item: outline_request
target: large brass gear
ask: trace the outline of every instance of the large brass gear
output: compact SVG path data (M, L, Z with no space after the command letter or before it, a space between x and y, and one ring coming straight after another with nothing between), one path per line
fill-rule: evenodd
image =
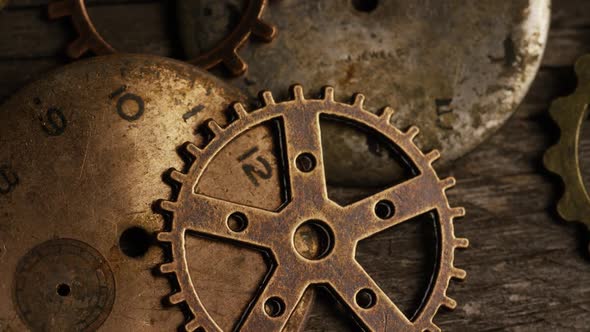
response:
M212 49L188 61L204 69L209 69L221 63L235 76L243 74L247 69L247 63L238 55L238 51L252 35L264 41L269 42L276 36L276 28L264 22L261 18L268 0L248 0L243 14L238 24L232 32L222 40ZM95 27L88 13L85 0L57 0L50 3L48 7L48 13L50 20L70 16L73 24L78 34L78 38L69 45L66 51L69 57L76 59L90 51L97 55L104 55L117 53L116 49L106 40L100 34Z
M161 272L176 275L180 290L168 298L175 304L186 303L192 315L185 327L189 331L221 331L200 298L188 268L185 241L186 234L195 232L201 235L265 250L273 262L272 272L267 276L259 292L249 306L237 328L242 331L278 331L282 329L307 288L313 285L327 286L352 312L361 325L372 331L441 331L434 323L433 318L441 306L453 309L457 303L445 294L451 278L464 279L466 272L453 266L455 249L468 247L468 239L455 238L453 220L465 214L464 208L450 208L445 191L455 185L455 178L439 179L431 164L441 156L437 150L424 154L413 141L419 131L415 126L403 132L389 124L393 110L386 107L380 116L364 110L364 96L358 94L351 105L335 101L333 88L325 87L323 99L305 99L302 86L293 86L291 100L277 103L270 92L262 92L264 107L250 113L239 103L234 106L236 120L223 128L212 120L207 124L214 136L203 149L189 142L186 146L194 161L187 173L173 171L170 176L181 185L175 201L161 201L162 209L170 212L172 217L171 228L159 234L158 239L171 247L172 261L161 265ZM401 150L416 172L413 178L350 205L340 206L328 198L322 155L319 115L337 118L378 131ZM356 246L359 241L412 218L430 212L436 213L439 259L426 296L417 314L409 319L404 315L355 259ZM224 200L200 193L200 177L222 149L245 132L268 121L281 122L280 139L281 153L287 177L285 181L287 201L278 211L270 211ZM302 227L318 227L325 236L322 250L311 245L301 250L296 238ZM240 216L240 225L231 224L235 216ZM309 250L317 254L310 257Z
M590 228L590 196L584 184L579 162L579 143L583 123L588 113L588 98L590 94L590 55L586 55L578 60L575 67L578 78L578 86L574 94L554 101L550 109L550 113L555 122L559 126L561 133L559 141L544 154L544 162L547 168L561 177L566 189L557 206L557 211L565 220L583 222Z

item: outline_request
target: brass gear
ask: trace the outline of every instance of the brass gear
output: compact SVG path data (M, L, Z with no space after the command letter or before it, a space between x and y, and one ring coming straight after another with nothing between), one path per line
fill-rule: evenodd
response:
M441 331L432 320L441 305L454 309L457 303L445 294L451 278L464 279L467 273L453 265L455 248L468 248L468 240L454 237L453 219L465 215L464 208L450 208L445 191L455 185L455 178L439 179L431 164L440 157L437 150L425 154L412 142L419 131L415 126L403 133L388 123L393 112L391 108L385 108L380 117L363 109L364 95L357 94L352 105L334 101L334 90L330 87L324 88L324 99L305 99L302 86L293 86L291 100L277 103L269 91L262 92L264 107L248 113L240 103L234 106L237 120L222 128L214 120L207 123L214 136L203 150L190 143L186 144L188 152L195 158L187 174L172 170L171 177L181 185L176 201L161 201L162 209L172 214L171 230L158 234L158 239L171 247L172 261L161 265L160 269L163 273L176 275L181 290L168 298L172 304L186 303L193 317L185 326L188 331L222 331L204 307L195 289L188 269L185 248L185 236L187 232L194 232L220 239L268 250L274 264L272 272L244 315L239 327L240 331L277 331L281 330L307 288L312 285L325 285L335 293L368 329L374 331ZM319 122L320 115L345 119L378 131L397 146L416 167L418 176L348 206L341 206L328 199L323 167ZM354 255L357 242L411 218L432 211L436 211L438 224L440 260L419 313L410 322L355 260ZM282 120L283 157L287 175L288 201L279 211L269 211L195 193L202 174L219 151L245 131L271 120ZM329 235L329 248L320 256L309 258L296 248L293 238L299 227L309 221L317 221ZM240 214L245 221L238 230L225 222L231 215ZM379 217L376 206L384 202L390 202L392 215ZM358 298L360 294L369 295L369 303ZM361 220L375 220L371 223L357 222Z
M578 78L578 86L574 94L554 101L551 106L550 111L551 116L560 129L561 134L558 142L547 150L544 156L544 163L547 169L560 176L564 182L565 190L557 206L557 211L565 220L582 222L590 228L590 196L584 184L579 162L579 141L583 122L588 111L588 98L590 94L590 54L578 59L575 68Z
M211 50L187 62L205 69L209 69L219 64L223 63L234 76L242 75L247 69L247 65L238 54L238 50L244 45L252 34L264 41L269 42L276 36L277 31L275 27L264 22L261 18L268 0L247 0L246 10L234 30L215 47ZM70 16L73 24L78 34L78 38L69 45L66 52L69 57L76 59L89 51L97 55L104 55L118 53L115 48L98 33L88 13L85 0L55 0L48 5L48 15L50 19L57 19Z

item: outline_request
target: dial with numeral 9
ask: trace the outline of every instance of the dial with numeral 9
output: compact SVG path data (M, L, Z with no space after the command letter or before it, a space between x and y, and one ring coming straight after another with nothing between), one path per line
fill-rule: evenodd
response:
M153 270L162 259L162 252L155 244L153 234L163 228L165 220L154 212L154 200L172 195L170 187L162 180L169 166L183 167L178 155L178 146L187 140L199 145L205 138L197 131L204 119L213 118L222 123L227 122L223 111L231 102L244 100L241 94L193 66L154 56L116 55L96 58L67 66L24 88L0 107L0 299L0 330L89 331L98 330L173 330L183 323L183 315L178 309L161 305L162 298L171 291L167 279L154 274ZM216 319L222 324L230 325L248 304L267 268L261 255L215 244L196 237L187 241L196 252L197 268L210 268L222 280L240 275L241 281L232 294L210 294L204 299L222 312ZM230 147L223 165L235 171L231 179L221 178L214 172L206 175L206 182L231 181L244 190L220 195L247 204L281 204L281 194L277 188L276 161L271 153L273 142L267 139L269 129L261 127L247 134L259 145L252 146L239 143ZM210 289L216 280L200 280L194 283Z

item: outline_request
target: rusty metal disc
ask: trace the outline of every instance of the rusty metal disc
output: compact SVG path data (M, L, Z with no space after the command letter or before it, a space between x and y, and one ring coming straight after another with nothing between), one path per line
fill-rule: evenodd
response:
M156 199L171 196L171 188L162 181L162 176L170 166L182 167L176 150L179 143L187 140L198 142L204 138L195 133L203 119L212 117L224 124L226 119L222 111L234 100L244 100L243 96L208 74L188 64L154 56L112 55L75 63L48 75L24 88L0 107L0 267L0 331L23 331L29 329L37 331L161 331L174 330L183 323L183 314L176 308L162 305L162 298L171 291L169 282L153 270L162 259L162 252L152 235L163 228L164 220L151 209ZM201 243L192 255L199 264L214 262L218 279L208 279L212 303L223 297L227 307L239 308L249 302L239 302L256 292L257 285L246 281L232 286L233 297L218 296L217 282L229 277L223 271L239 274L247 281L255 279L256 272L265 268L238 249L210 245L204 251ZM280 201L280 196L262 187L224 197L239 200L259 200L270 204ZM229 324L236 313L228 308L218 319ZM247 173L235 174L234 181L248 181ZM219 181L212 172L210 181Z
M550 0L484 1L432 0L409 1L405 0L336 0L314 1L284 0L270 2L263 19L276 23L279 33L273 44L246 46L241 52L242 58L250 64L246 77L234 79L232 83L253 96L263 89L285 92L290 84L300 83L316 91L323 84L330 84L346 95L363 90L374 108L390 105L398 111L391 121L403 129L413 123L420 126L423 134L417 143L426 150L436 148L443 154L441 165L447 164L472 150L498 129L517 109L538 69L546 42L550 16ZM332 168L335 182L350 185L383 185L397 175L397 169L375 143L360 134L337 127L325 129L336 143L325 151L326 159L348 167ZM190 38L183 41L188 54L198 54L212 47L234 25L243 1L239 0L180 0L180 29L188 31L185 35L201 37L197 42Z

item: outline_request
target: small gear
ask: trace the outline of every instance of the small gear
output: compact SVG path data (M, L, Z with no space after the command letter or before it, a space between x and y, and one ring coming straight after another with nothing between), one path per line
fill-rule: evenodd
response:
M277 31L275 27L264 22L261 18L266 6L267 0L247 0L246 8L236 28L215 47L211 50L188 62L205 69L209 69L219 64L223 63L233 75L238 76L244 73L247 69L247 65L238 54L238 49L242 47L252 34L264 41L269 42L276 36ZM116 49L98 33L88 13L85 0L55 0L48 5L48 15L50 19L57 19L70 16L79 37L67 47L67 56L76 59L91 50L95 55L103 55L116 53Z
M584 184L579 162L579 141L582 127L588 108L588 99L590 95L590 55L586 55L578 60L575 67L579 82L576 91L572 95L555 100L552 105L550 111L551 116L559 127L561 132L559 140L556 144L548 149L544 156L544 162L547 168L561 177L565 186L565 191L557 206L558 212L565 220L583 222L590 228L590 196Z
M464 208L450 208L445 191L455 185L455 178L439 179L431 164L441 156L437 150L424 154L413 141L419 131L415 126L403 133L390 124L392 108L385 108L380 116L364 110L364 95L357 94L352 105L335 101L333 87L324 88L322 99L305 99L302 86L292 87L292 100L277 103L269 91L262 93L263 108L249 113L240 103L234 105L236 120L223 128L213 121L207 122L213 137L203 149L187 142L187 151L195 158L187 173L173 170L170 177L181 185L175 201L161 201L161 207L172 215L171 228L159 234L157 238L171 248L172 260L161 265L160 271L176 276L180 290L169 297L172 304L186 303L192 315L185 327L188 331L222 331L201 300L188 268L185 246L187 232L215 238L230 243L258 248L267 252L272 261L271 271L236 328L242 331L281 331L308 287L320 285L326 287L341 300L363 326L372 331L441 331L432 321L441 305L452 309L458 305L446 293L451 278L464 279L466 272L454 266L455 248L468 248L468 239L455 238L453 220L466 214ZM341 206L328 198L322 155L319 115L337 118L378 131L398 147L414 166L417 175L406 181L349 205ZM439 260L421 308L413 319L408 319L355 259L356 244L361 240L427 212L435 212L437 219ZM269 121L279 122L280 154L283 160L287 201L278 211L270 211L208 196L199 192L200 178L215 156L231 142L247 131ZM301 230L308 235L313 228L321 241L301 245L295 237Z

